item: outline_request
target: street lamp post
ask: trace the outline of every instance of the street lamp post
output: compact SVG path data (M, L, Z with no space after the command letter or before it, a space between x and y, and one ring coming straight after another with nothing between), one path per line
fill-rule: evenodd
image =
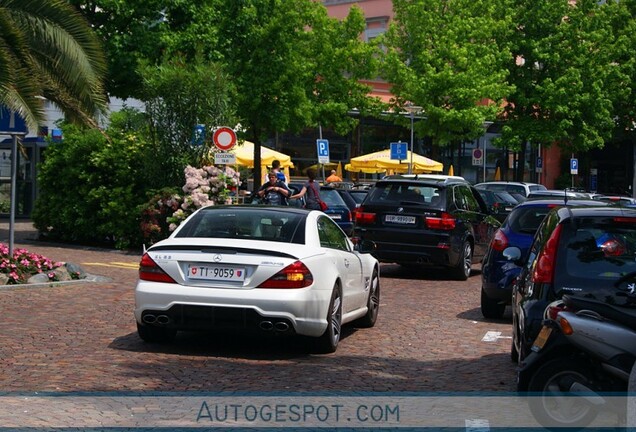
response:
M411 127L410 151L410 158L408 170L408 174L412 174L413 168L413 160L414 138L414 118L415 114L420 113L423 108L410 103L405 105L406 111L410 113Z

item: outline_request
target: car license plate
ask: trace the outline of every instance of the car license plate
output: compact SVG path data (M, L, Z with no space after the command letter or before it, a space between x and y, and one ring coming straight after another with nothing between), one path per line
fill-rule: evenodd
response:
M244 281L245 277L245 269L241 268L224 266L193 264L188 265L187 275L189 279L213 280L236 281Z
M541 350L545 345L552 331L552 328L548 326L543 326L539 334L536 338L531 349L532 351L537 352Z
M343 217L339 214L333 214L329 215L332 219L337 220L341 220L342 218Z
M387 222L401 224L415 224L416 220L417 219L413 216L391 215L386 215L385 217L385 221Z

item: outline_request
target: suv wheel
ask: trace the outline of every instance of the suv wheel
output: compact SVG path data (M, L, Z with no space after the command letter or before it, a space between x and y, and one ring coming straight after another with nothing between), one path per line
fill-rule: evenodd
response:
M472 264L472 247L471 243L466 239L462 247L462 252L461 257L459 261L456 266L452 268L451 274L454 279L459 280L467 280L470 276Z

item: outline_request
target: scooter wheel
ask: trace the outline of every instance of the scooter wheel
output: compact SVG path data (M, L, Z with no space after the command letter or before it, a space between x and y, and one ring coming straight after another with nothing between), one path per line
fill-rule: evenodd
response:
M530 380L528 389L530 393L528 402L530 410L537 421L544 427L549 429L566 428L583 428L590 424L598 414L598 410L590 400L599 397L592 391L588 392L588 399L585 393L573 392L572 385L576 383L592 390L593 386L587 378L591 371L587 365L571 358L557 358L546 363L537 370Z

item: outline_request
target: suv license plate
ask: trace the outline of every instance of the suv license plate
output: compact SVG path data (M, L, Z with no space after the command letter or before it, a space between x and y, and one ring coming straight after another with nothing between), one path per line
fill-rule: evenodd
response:
M387 222L401 224L415 224L416 220L417 219L413 216L391 215L386 215L385 217L385 221Z
M245 277L245 268L238 268L223 266L205 265L189 264L188 266L187 275L189 279L213 280L236 281L244 281Z
M552 331L552 328L547 326L543 326L539 334L536 338L531 348L532 351L537 352L541 350L545 345Z

